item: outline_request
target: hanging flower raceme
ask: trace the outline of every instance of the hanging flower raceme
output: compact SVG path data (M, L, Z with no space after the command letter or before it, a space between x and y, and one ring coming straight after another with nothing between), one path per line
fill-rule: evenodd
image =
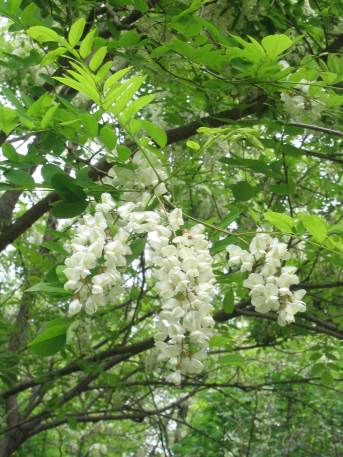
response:
M141 151L137 151L130 160L130 162L120 166L115 164L109 171L107 177L103 178L103 183L113 186L117 189L130 189L130 191L124 191L121 197L124 201L139 203L145 206L154 194L160 196L167 194L167 190L163 181L167 179L167 174L157 156L149 155L149 162Z
M94 215L87 214L83 218L83 223L76 228L75 236L65 248L72 254L65 261L64 273L69 280L65 283L65 289L74 291L75 297L69 305L69 314L73 315L80 311L84 305L86 313L93 314L99 305L106 305L120 292L121 276L117 268L127 265L125 255L129 255L131 251L127 243L130 233L121 227L114 236L110 235L113 224L113 217L115 204L110 194L104 193L101 198L101 203L96 204Z
M201 372L203 368L203 359L207 356L208 344L214 322L212 315L212 303L215 293L215 282L212 267L212 258L209 252L209 244L203 232L205 228L200 224L183 231L182 235L174 235L183 223L181 210L176 209L168 215L169 227L159 227L148 235L148 243L150 248L149 262L153 269L153 277L162 302L162 310L158 318L155 340L156 348L160 351L159 360L166 361L172 371L166 380L179 384L181 380L181 373L194 374Z
M257 234L250 243L249 247L249 251L241 249L238 245L230 245L226 248L229 255L229 266L239 266L242 272L246 271L251 272L248 277L243 283L244 287L248 288L250 291L251 302L257 312L264 313L275 311L278 315L278 321L279 325L283 326L294 321L295 313L306 311L306 306L302 299L307 291L303 289L292 291L291 287L299 283L299 279L296 274L297 268L293 266L283 266L283 263L291 257L286 244L282 243L266 234Z
M151 268L151 277L162 301L162 310L157 320L156 347L160 352L159 359L167 361L173 371L168 378L171 382L180 383L182 373L194 374L200 372L203 367L202 361L206 355L214 321L212 317L212 303L215 293L215 282L212 270L212 258L209 252L209 244L204 234L204 227L200 224L178 234L183 224L182 210L174 209L170 214L163 210L151 211L143 211L140 204L128 202L116 208L110 194L102 194L102 203L96 204L94 216L86 215L83 219L84 223L76 228L76 234L69 246L72 255L66 259L65 273L68 279L64 288L75 291L75 299L70 303L69 314L72 315L81 310L83 303L87 313L94 313L98 305L105 305L115 298L122 283L122 278L118 268L126 266L126 258L131 252L127 242L131 235L147 234L146 256ZM114 213L117 217L116 226L120 227L114 236L110 236L114 220Z
M181 373L198 374L203 368L202 360L206 357L209 339L214 322L212 316L212 303L215 293L214 276L212 270L212 258L209 252L209 245L204 233L204 227L200 224L183 231L182 235L175 235L184 223L181 210L177 208L170 213L163 211L143 211L137 210L138 204L127 203L118 208L118 212L128 231L137 234L148 233L147 240L146 256L151 269L151 277L154 281L162 303L162 310L157 320L155 340L156 348L160 351L159 360L168 362L169 367L173 370L168 377L169 382L181 383Z
M94 313L98 306L109 304L118 294L123 282L120 270L126 266L126 256L132 253L128 244L130 237L145 234L147 238L145 253L150 266L150 278L154 283L161 299L162 311L157 318L155 339L160 361L167 361L171 371L168 380L175 383L181 383L181 373L190 374L199 373L203 367L202 361L206 355L214 321L212 317L212 303L215 293L215 282L212 270L212 258L209 252L209 244L204 234L204 226L197 225L188 230L181 230L184 223L181 209L175 209L171 212L161 209L150 211L144 210L152 197L164 195L168 199L167 191L162 181L167 176L157 157L151 157L152 165L141 152L137 152L127 168L114 166L105 180L106 184L113 185L118 189L123 189L122 198L127 202L117 207L109 194L103 194L101 203L95 204L95 215L84 215L82 224L77 227L74 237L67 247L71 255L66 260L65 273L68 279L64 288L75 291L75 297L69 308L69 315L77 313L84 307L87 313ZM129 187L131 192L125 192Z

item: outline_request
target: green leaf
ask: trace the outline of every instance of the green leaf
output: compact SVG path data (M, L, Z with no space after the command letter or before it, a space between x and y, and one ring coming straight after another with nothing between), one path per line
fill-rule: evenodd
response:
M24 157L16 152L16 150L11 143L4 143L1 148L4 156L13 163L18 163L22 161Z
M117 116L122 112L129 102L140 88L143 83L145 79L143 76L138 75L131 78L127 81L118 87L111 90L107 96L105 102L107 107L110 100L116 104L112 107L112 112Z
M139 111L145 106L151 103L151 101L156 97L152 94L151 94L140 97L136 100L132 101L120 114L121 122L125 124L133 118L136 114Z
M288 216L288 215L271 211L267 211L264 215L265 220L267 221L284 233L291 233L293 232L294 222L292 218L293 217Z
M235 199L237 200L235 201L245 201L249 200L256 195L257 191L257 188L252 186L246 181L242 181L238 183L231 186L232 191Z
M149 9L149 6L147 1L145 0L133 0L133 2L135 6L142 14L146 13Z
M188 140L186 143L186 146L193 150L197 151L200 150L200 146L199 143L196 142L192 140Z
M41 14L41 9L34 2L30 2L32 3L27 4L21 13L21 19L20 17L21 22L25 28L32 26L40 25L42 21Z
M63 173L57 173L52 175L51 180L51 184L54 189L58 192L62 199L68 201L81 200L85 199L86 195L85 194L80 186L78 186L77 181L73 178Z
M26 188L30 188L34 187L35 184L34 180L31 175L27 172L23 170L11 170L5 173L5 177L13 184L19 187Z
M224 311L228 314L230 314L233 312L234 308L234 293L232 288L231 287L226 291L223 302L223 307Z
M74 47L79 41L80 40L83 33L86 22L85 18L82 17L72 24L68 36L68 40L71 46Z
M124 162L130 158L132 153L131 149L126 146L122 145L118 145L116 149L118 156L119 160Z
M21 4L22 0L8 0L8 8L11 13L14 14L17 12Z
M88 138L93 138L97 136L98 134L98 119L96 115L94 115L87 113L82 113L80 117L82 121L85 130L87 134Z
M119 47L122 47L129 48L134 46L137 45L143 36L143 34L138 32L136 32L138 31L134 29L125 32L121 34L119 39L118 42Z
M50 283L40 282L27 289L26 288L26 292L43 292L47 294L66 296L70 296L72 292L65 290L59 283L53 284L55 283Z
M58 104L54 104L56 105L51 106L46 112L43 117L40 125L42 129L44 129L49 125L51 120L52 120L54 115L56 111L59 107L60 105Z
M40 63L41 66L48 65L52 63L59 57L67 52L67 49L63 47L59 47L59 48L53 50L47 53L43 58Z
M300 214L298 217L306 229L312 236L316 242L321 243L325 240L328 234L327 225L319 216L306 214Z
M132 254L130 257L136 258L143 253L145 248L146 242L146 238L140 238L133 240L130 245L130 248L132 252Z
M58 325L47 325L46 327L29 345L31 352L44 357L53 355L60 351L66 343L66 335L69 323L62 323Z
M113 63L112 61L107 61L109 62L104 63L97 72L95 76L95 79L98 84L100 84L106 77L109 71L111 70Z
M85 200L77 200L75 201L61 201L55 204L52 209L52 215L58 218L70 218L75 217L79 215L84 212L88 205L88 202Z
M63 39L60 35L59 35L53 30L43 26L31 26L27 31L28 35L32 38L42 43L49 42L54 42L61 43Z
M262 160L249 159L233 158L223 157L219 160L226 164L238 167L246 168L265 175L268 176L280 179L282 176L281 172L274 171L269 164L264 163Z
M52 164L47 164L42 167L41 172L44 181L47 185L52 187L51 179L53 175L57 174L63 174L63 170L56 165Z
M167 136L165 131L160 127L146 120L142 120L140 121L143 126L143 127L148 133L153 140L162 148L166 146L167 142Z
M75 79L68 77L52 77L56 80L76 90L77 91L86 95L97 104L100 104L100 97L95 85L94 86L94 87L90 85L89 81L84 78L83 78L81 82L75 80ZM83 77L78 76L81 78Z
M101 141L108 150L111 151L113 150L117 142L117 137L114 131L114 128L106 125L105 126L101 128L99 137Z
M219 358L218 362L222 365L240 366L244 364L245 362L245 360L241 355L237 354L228 354Z
M99 68L103 61L107 53L107 47L105 46L100 48L99 48L92 57L89 64L89 68L94 72Z
M6 135L10 134L13 129L15 129L18 124L18 116L15 110L12 109L5 106L0 105L0 130L2 130Z
M115 84L106 94L104 102L104 109L107 110L111 108L112 104L116 101L118 102L121 98L124 98L124 102L122 104L124 108L132 97L137 91L140 87L145 78L138 76L134 76L126 81L120 84ZM127 91L129 91L129 95L126 94ZM118 109L118 114L120 111Z
M210 338L210 342L209 343L211 348L216 347L221 347L229 345L231 341L230 340L228 337L221 335L215 335Z
M93 30L89 32L88 33L81 43L79 51L82 58L85 59L88 57L91 51L95 35L96 31L97 30Z
M268 57L272 60L278 59L281 54L291 46L292 46L293 42L289 37L283 34L278 34L274 35L270 35L262 39L262 44L265 50Z
M112 75L108 78L104 84L104 89L105 91L112 88L117 82L129 72L132 68L133 67L129 67L122 69Z
M328 231L329 235L337 235L341 237L343 237L343 223L339 223L337 224L331 225Z

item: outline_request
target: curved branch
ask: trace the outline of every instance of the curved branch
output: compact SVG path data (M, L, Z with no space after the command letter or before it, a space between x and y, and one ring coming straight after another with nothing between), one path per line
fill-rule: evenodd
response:
M204 117L197 121L192 122L181 127L174 128L167 131L168 145L178 141L187 139L196 133L198 128L205 125L213 127L222 125L233 120L238 120L243 117L253 114L259 114L266 109L266 97L262 96L250 104L242 104L238 107L217 113L211 116ZM58 201L60 198L56 192L52 192L32 207L11 225L3 231L0 237L0 251L4 250L5 248L19 237L50 209L52 203ZM94 170L90 177L95 180L110 169L112 165L102 159L94 166Z

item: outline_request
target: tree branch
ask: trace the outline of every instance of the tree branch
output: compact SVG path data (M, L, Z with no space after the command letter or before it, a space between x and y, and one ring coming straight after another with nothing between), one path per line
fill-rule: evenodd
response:
M211 116L204 117L199 120L167 131L168 144L187 139L196 133L198 128L205 125L213 127L217 127L233 120L238 120L243 117L253 114L261 114L266 108L266 97L262 96L250 104L246 103L234 108L217 113ZM33 206L25 213L21 216L12 224L4 230L0 237L0 251L4 250L7 246L13 242L27 230L42 216L50 209L51 204L59 200L60 198L57 192L52 192ZM90 177L95 180L108 171L112 165L108 163L105 159L101 159L94 167Z

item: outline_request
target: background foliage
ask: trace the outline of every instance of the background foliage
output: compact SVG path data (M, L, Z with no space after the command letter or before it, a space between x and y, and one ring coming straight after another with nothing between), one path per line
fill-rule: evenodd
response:
M342 437L342 273L343 232L342 215L342 87L343 5L341 0L148 1L10 0L1 2L0 173L0 260L0 366L2 455L31 456L248 456L337 457L343 454ZM131 155L144 146L168 168L168 185L174 206L182 208L188 219L205 222L215 258L215 275L220 288L215 305L216 332L204 373L177 386L167 384L163 370L155 371L153 357L153 325L160 303L146 276L143 241L134 240L128 273L132 286L124 299L100 309L93 315L67 316L70 294L63 289L64 246L76 218L107 188L103 180L112 163L129 170ZM296 260L308 310L297 317L295 324L282 328L275 323L275 314L256 314L242 285L245 275L227 267L225 248L230 242L244 246L260 227L286 238L298 248ZM119 202L125 186L109 191ZM110 101L116 102L109 114Z

